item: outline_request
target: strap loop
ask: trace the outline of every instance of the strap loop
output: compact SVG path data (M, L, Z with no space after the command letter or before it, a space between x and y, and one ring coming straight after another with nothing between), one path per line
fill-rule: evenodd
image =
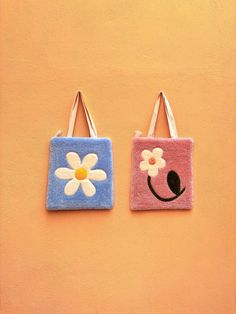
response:
M157 100L155 104L153 114L151 120L149 129L148 133L148 137L153 137L155 136L155 132L159 110L160 104L162 99L165 107L165 111L167 118L170 136L172 138L178 138L176 126L172 110L171 109L170 103L168 101L164 93L162 92L160 92Z
M67 133L67 137L72 137L73 135L76 118L77 114L77 110L80 103L82 104L83 109L85 113L87 123L89 130L90 137L96 138L97 136L97 131L94 123L87 107L86 106L82 96L82 92L78 91L74 100L74 102L72 106L71 112L69 120L69 124Z

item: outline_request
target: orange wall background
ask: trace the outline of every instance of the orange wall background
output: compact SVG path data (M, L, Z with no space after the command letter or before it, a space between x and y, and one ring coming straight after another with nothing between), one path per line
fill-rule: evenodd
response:
M1 313L22 314L108 313L163 314L231 314L236 313L236 256L235 252L236 162L235 124L236 120L236 5L235 1L208 0L106 1L65 1L1 0L1 7L1 246ZM47 213L45 204L50 137L59 129L66 131L71 103L78 88L82 90L100 135L112 137L114 150L115 206L112 211L65 212ZM160 89L164 90L172 104L180 137L191 136L195 140L194 163L194 180L195 202L193 211L171 211L133 212L129 210L130 161L131 139L136 129L146 133L156 97ZM158 130L160 136L168 135L162 109ZM80 120L76 134L87 135L85 123Z

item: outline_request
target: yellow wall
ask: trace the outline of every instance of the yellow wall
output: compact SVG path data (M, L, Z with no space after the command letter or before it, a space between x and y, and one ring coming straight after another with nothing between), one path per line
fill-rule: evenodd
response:
M236 90L236 2L216 0L96 1L55 0L51 1L14 0L1 0L1 161L2 174L1 195L1 252L2 313L20 314L135 313L181 314L236 313L235 234L236 147L235 142ZM71 103L78 87L82 90L94 118L100 135L113 138L115 174L115 209L110 211L48 213L45 208L49 140L59 128L66 130ZM130 159L131 140L137 128L146 133L156 95L160 89L165 91L173 107L180 136L192 136L195 140L194 165L195 203L193 211L165 211L134 213L129 210ZM159 135L167 135L163 110L159 122ZM81 123L77 134L86 135L85 123Z

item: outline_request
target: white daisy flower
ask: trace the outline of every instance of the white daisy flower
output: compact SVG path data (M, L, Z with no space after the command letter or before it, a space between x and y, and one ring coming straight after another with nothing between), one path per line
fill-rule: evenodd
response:
M98 169L90 170L94 167L98 160L98 156L93 153L88 154L83 158L82 163L78 154L74 152L69 152L66 156L68 163L71 168L67 168L63 167L56 169L55 174L58 178L63 179L72 179L66 183L64 190L64 193L69 196L74 195L77 191L81 184L83 191L85 195L89 197L93 196L96 192L96 188L90 180L101 181L106 180L107 176L104 170Z
M153 177L157 175L158 174L158 170L165 167L166 163L164 159L162 158L161 158L163 154L163 150L160 148L155 148L151 151L144 149L141 154L142 155L143 161L140 162L140 169L144 171L148 170L148 175Z

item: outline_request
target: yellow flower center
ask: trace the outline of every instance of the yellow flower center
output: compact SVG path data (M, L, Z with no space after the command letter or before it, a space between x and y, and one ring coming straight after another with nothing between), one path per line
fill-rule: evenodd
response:
M81 167L79 169L78 167L75 171L75 175L76 179L80 180L84 180L87 176L87 170L85 168Z

